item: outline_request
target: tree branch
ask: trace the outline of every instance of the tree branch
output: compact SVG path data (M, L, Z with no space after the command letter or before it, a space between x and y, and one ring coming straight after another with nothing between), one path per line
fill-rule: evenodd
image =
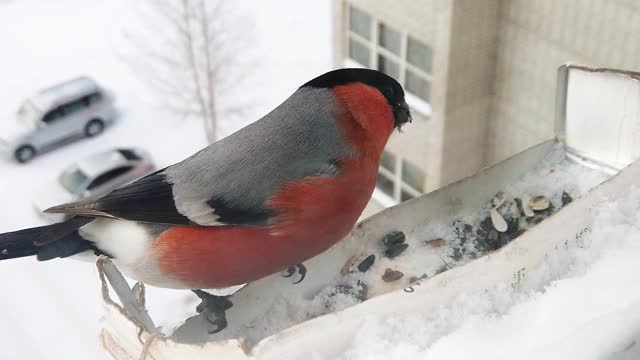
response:
M207 130L207 136L210 143L216 141L216 133L215 129L216 123L215 100L214 86L215 78L214 69L212 65L212 57L210 45L209 30L209 19L204 1L200 0L201 22L200 30L203 41L203 54L205 61L205 75L207 98L207 115L205 119Z
M188 30L185 34L187 57L192 76L192 80L195 86L194 93L200 107L202 117L206 119L207 117L207 107L202 91L202 86L196 60L196 49L194 40L191 31L191 23L190 10L191 0L182 0L183 10L184 10L183 17L185 25Z

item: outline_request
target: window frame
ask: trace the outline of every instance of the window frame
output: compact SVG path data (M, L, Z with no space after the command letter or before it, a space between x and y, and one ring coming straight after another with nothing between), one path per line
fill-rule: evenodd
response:
M424 193L414 188L409 184L403 181L402 176L403 160L408 161L397 154L385 149L385 151L393 155L394 159L394 171L391 171L381 166L379 166L378 174L383 176L390 180L393 184L393 195L391 196L386 193L376 186L374 191L373 198L380 202L383 206L387 207L395 205L402 202L402 190L414 197L418 197ZM425 172L425 183L428 175Z
M347 21L348 27L347 29L352 32L358 34L361 38L365 38L363 35L359 34L351 29L351 23L352 25L351 18L352 12L349 10L347 14L348 18ZM373 20L373 17L367 12L360 9L361 8L354 7L359 12L360 12L364 15L369 17L369 21L370 20ZM370 37L372 35L371 28L371 21L370 21L369 28L369 33ZM352 5L347 4L348 7L353 7Z
M63 106L58 106L44 113L41 120L42 123L48 125L57 124L59 120L65 117ZM47 119L47 117L51 117L55 112L56 116L52 119Z
M349 3L345 3L345 34L342 45L345 52L344 61L344 65L348 67L354 67L378 69L378 56L381 55L398 64L399 70L398 80L404 87L406 82L406 70L409 69L417 76L427 81L430 88L429 95L432 96L433 74L428 74L422 69L408 62L407 57L408 40L410 35L407 31L397 29L390 25L378 19L372 14L357 7ZM378 44L380 23L400 33L400 55L395 54ZM370 40L351 30L350 13L352 7L369 15L371 20L370 25ZM431 103L412 93L407 90L405 96L407 102L413 110L418 112L428 118L432 114ZM351 58L349 51L349 45L350 39L369 49L369 58L370 64L362 64ZM432 72L433 70L433 48L428 44L424 44L431 48L432 58ZM411 36L417 41L421 41L414 36Z
M100 91L95 91L83 97L82 99L85 103L86 107L91 107L99 103L103 100L104 96L103 95Z
M94 191L95 189L105 185L107 183L114 179L127 173L133 170L134 166L130 164L125 164L127 165L122 165L106 171L92 179L87 185L86 188L87 191ZM95 182L99 180L103 180L96 185ZM111 176L106 180L103 179L108 176L107 175ZM117 172L116 176L112 175Z
M63 114L63 116L72 116L77 114L80 112L85 111L88 107L85 103L83 99L84 98L80 98L75 100L67 102L60 106Z

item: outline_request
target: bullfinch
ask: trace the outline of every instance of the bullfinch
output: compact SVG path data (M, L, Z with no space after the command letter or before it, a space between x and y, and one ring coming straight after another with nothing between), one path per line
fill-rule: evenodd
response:
M100 198L55 206L45 212L68 214L70 219L59 223L0 234L0 260L36 255L40 261L86 254L107 255L128 277L153 286L192 290L203 300L197 310L208 312L211 334L227 326L225 310L232 306L230 299L206 293L200 289L221 288L246 283L289 268L289 276L297 270L303 278L305 269L302 262L326 250L346 235L356 222L369 200L375 187L382 152L393 130L412 120L403 89L397 81L383 73L367 69L339 69L324 74L304 84L279 106L259 120L178 163L141 178Z

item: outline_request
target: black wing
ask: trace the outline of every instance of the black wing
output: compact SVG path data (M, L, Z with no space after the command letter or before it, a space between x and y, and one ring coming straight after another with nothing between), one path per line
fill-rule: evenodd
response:
M162 173L163 169L113 191L106 195L95 200L83 201L56 206L46 210L47 213L59 213L100 217L109 217L137 221L184 225L193 224L190 220L179 212L174 203L171 185L166 181L166 177Z
M91 217L107 217L134 221L183 225L199 225L178 211L175 203L171 184L167 180L163 169L140 179L95 200L75 202L53 207L44 211L48 213L62 213L72 215L79 215ZM236 206L232 206L221 197L214 197L205 201L211 212L217 217L217 225L262 225L267 223L271 214L269 210L262 208L252 210Z

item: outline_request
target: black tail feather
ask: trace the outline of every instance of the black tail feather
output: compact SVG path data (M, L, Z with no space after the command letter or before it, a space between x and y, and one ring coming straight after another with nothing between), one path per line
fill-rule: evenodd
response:
M48 226L42 226L1 234L0 235L0 260L10 259L36 255L39 249L39 247L34 244L34 239L40 236L47 231Z
M59 257L68 257L87 250L94 250L98 255L99 251L95 247L93 243L81 237L77 229L91 221L91 219L82 217L75 217L63 222L45 226L30 228L8 233L0 234L0 261L10 259L36 255L39 261L44 261Z
M85 225L94 220L94 218L79 216L75 216L63 222L56 223L51 225L47 226L47 231L43 233L33 240L35 244L40 246L66 237L67 235L71 234L84 225Z
M68 235L64 238L57 241L51 242L39 248L37 254L37 261L44 261L56 258L64 258L89 250L93 250L96 255L103 254L98 250L96 249L93 243L82 238L77 231Z

